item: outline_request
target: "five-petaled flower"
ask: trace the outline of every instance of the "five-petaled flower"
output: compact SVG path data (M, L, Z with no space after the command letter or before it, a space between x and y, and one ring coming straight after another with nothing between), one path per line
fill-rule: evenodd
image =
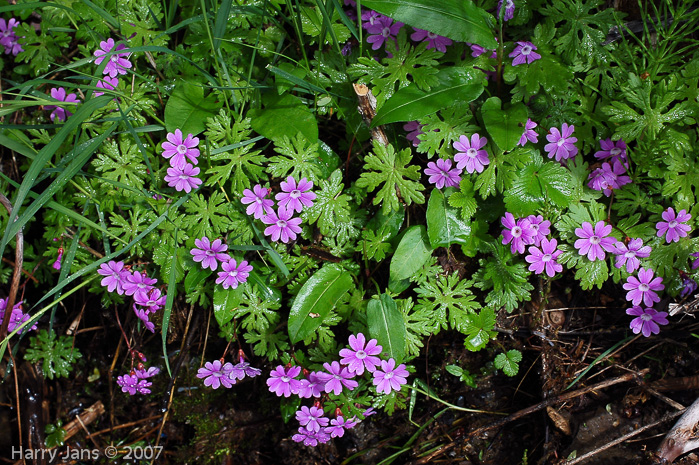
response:
M514 66L525 63L530 64L534 61L540 59L542 56L534 51L538 49L533 43L526 41L518 41L516 46L512 53L509 54L509 57L514 57L512 64Z
M299 213L306 207L313 207L313 202L316 198L316 194L310 191L313 187L313 183L309 181L304 177L297 183L293 177L289 176L286 181L282 181L280 184L282 191L275 196L279 207L287 210L293 213L295 211Z
M428 166L425 170L425 174L429 176L428 182L435 185L438 189L442 189L444 187L451 187L458 186L460 182L461 169L457 168L452 168L452 160L448 159L438 159L437 162L429 162Z
M153 278L149 278L145 272L135 271L136 272L126 274L125 279L122 285L125 294L129 296L134 296L134 298L138 297L143 300L147 299L147 296L150 291L157 282L157 279Z
M545 238L541 240L541 249L535 246L529 247L529 254L524 258L530 264L529 269L537 274L541 274L545 270L547 275L550 277L554 276L556 272L562 272L562 265L558 264L556 260L563 251L557 250L557 243L556 239L549 240Z
M409 133L405 136L411 142L414 147L418 147L421 141L418 136L425 133L422 130L423 124L421 124L417 121L412 121L403 125L403 129Z
M262 222L269 225L264 231L265 236L271 236L272 241L277 241L281 239L282 242L287 243L296 239L297 234L301 232L299 225L302 221L301 218L293 218L293 210L287 210L283 208L279 208L277 212L273 211L262 217Z
M115 77L113 78L108 76L104 76L97 82L96 87L98 88L108 90L113 90L117 87L119 83L119 79ZM105 93L100 91L96 91L93 93L94 97L99 97Z
M626 143L621 139L613 142L610 137L599 141L602 150L595 152L594 156L599 159L605 159L610 158L612 163L615 161L626 162Z
M575 157L578 152L578 148L574 145L577 141L577 137L572 137L574 130L574 125L568 125L567 123L563 123L561 131L555 127L550 128L549 133L545 138L550 142L543 147L548 154L548 158L552 158L555 156L556 161L559 161Z
M235 259L231 258L231 259L221 264L222 271L218 272L218 276L216 280L216 284L221 284L224 289L232 288L236 289L239 284L246 282L250 272L254 268L244 260L237 264Z
M151 392L149 388L152 384L152 382L147 381L144 379L139 378L136 374L127 374L117 377L117 384L121 387L123 392L127 392L131 395L135 395L136 393L143 394L148 394Z
M14 304L11 313L8 328L8 332L13 332L20 326L30 320L31 318L30 314L22 312L22 301ZM0 300L0 322L3 321L9 297ZM24 330L36 330L38 325L34 324L30 327L25 327L17 333L22 334Z
M340 350L339 355L343 357L340 361L343 365L347 365L349 371L358 375L363 375L365 368L369 372L375 371L381 360L378 356L382 351L382 346L378 344L376 339L372 339L367 342L362 332L355 335L349 335L349 342L351 349L344 348Z
M621 242L616 242L614 253L616 256L615 267L620 268L625 265L627 273L633 273L640 266L640 262L639 258L646 258L650 256L651 248L652 247L643 245L643 240L639 238L635 238L629 242L628 246Z
M505 6L504 21L508 21L514 18L515 5L514 0L504 0ZM497 15L499 18L503 4L503 0L499 0L497 8Z
M304 426L310 431L316 433L322 429L320 428L329 425L329 419L324 416L324 412L322 409L315 406L310 407L302 406L301 409L296 412L296 418L302 426Z
M662 291L665 287L662 283L663 279L660 277L654 277L654 273L652 269L648 269L640 268L637 279L635 276L629 276L623 287L627 291L626 299L634 305L640 305L641 301L648 307L652 306L654 302L659 302L660 298L655 291Z
M531 226L531 221L527 218L521 218L516 220L510 212L506 212L504 217L501 218L501 223L506 228L502 230L503 239L501 244L505 245L511 242L511 250L512 254L519 253L524 253L526 245L534 244L537 233Z
M334 361L330 364L326 362L323 366L327 372L318 372L318 376L325 382L325 392L327 393L334 392L335 395L339 395L345 386L348 390L352 390L358 386L358 382L353 380L354 373L351 373L347 367L343 367L336 361Z
M525 124L523 133L519 140L518 145L523 146L529 141L533 143L538 143L538 135L534 129L539 125L529 118Z
M70 104L76 104L80 102L75 93L66 94L66 90L62 87L57 88L53 88L50 90L50 94L53 99ZM59 121L64 121L73 114L73 113L59 106L53 105L46 105L43 107L47 110L53 110L50 115L50 119L55 122L56 118Z
M266 214L273 212L274 201L270 199L266 199L266 197L269 193L269 189L265 188L258 184L253 187L253 190L247 189L243 190L243 196L240 201L248 206L245 212L249 215L253 215L257 219L261 219Z
M297 366L292 366L287 369L280 365L279 364L271 373L266 382L270 391L274 393L278 396L290 397L291 394L297 394L300 387L300 381L294 378L301 373L301 367Z
M217 239L212 242L205 236L200 239L195 239L195 247L190 250L191 253L195 262L200 262L203 269L209 268L213 271L217 270L218 262L227 262L231 257L226 253L225 253L229 246L223 243L221 239Z
M691 219L691 215L687 213L684 209L680 210L676 216L674 209L670 207L662 213L662 217L665 221L658 222L656 225L657 233L657 237L662 237L664 234L667 243L674 242L678 242L681 237L686 237L691 228L689 225L683 224Z
M376 387L378 393L390 394L391 390L400 391L402 385L408 383L406 378L409 374L404 364L396 366L396 362L392 357L388 361L384 360L381 361L381 367L376 369L373 373L373 383Z
M106 286L109 292L113 292L116 290L117 294L124 295L124 285L127 278L130 274L129 270L124 270L124 263L121 261L118 262L112 261L100 265L100 269L96 272L101 275L106 277L101 280L101 286Z
M453 157L457 164L457 168L461 170L465 168L468 173L472 173L476 171L479 173L483 172L484 166L490 164L487 151L482 149L487 143L487 139L476 134L472 135L470 141L465 135L461 135L458 141L454 142L453 147L459 152Z
M15 56L19 53L23 51L23 47L19 43L18 38L13 30L20 24L15 18L11 18L6 22L4 18L0 18L0 43L4 48L5 54L11 54Z
M589 187L595 190L602 191L608 198L611 194L613 189L618 189L624 185L631 183L631 178L626 174L626 168L620 160L615 160L611 165L607 162L603 163L601 167L594 170L589 176L589 180L588 187Z
M636 305L626 310L627 315L637 316L630 322L630 327L634 334L642 333L644 337L648 337L652 334L658 334L660 331L659 325L668 325L667 312L659 312L652 308L646 308L644 309L637 305Z
M181 191L183 190L187 193L201 185L202 181L196 177L200 173L200 168L196 167L189 163L185 163L184 167L182 168L171 167L167 169L167 174L164 178L170 187L175 187L176 191Z
M131 62L126 58L127 54L125 53L115 53L110 55L103 71L103 74L108 75L113 78L120 74L122 75L127 73L127 69L131 68L132 66ZM94 52L94 56L97 57L95 64L100 65L107 54L113 51L117 52L126 49L125 44L119 44L115 46L115 42L111 37L106 41L100 42L100 49Z
M437 50L441 52L446 52L446 46L452 45L452 40L446 37L444 37L422 29L416 29L414 33L410 36L412 40L417 41L428 41L427 49L435 48Z
M544 220L542 215L534 216L536 215L530 215L526 218L529 222L529 228L533 233L532 241L535 246L539 246L542 239L546 238L550 234L550 230L551 222L548 220Z
M372 44L372 50L377 50L389 39L395 40L401 27L403 26L403 23L396 21L389 17L385 16L381 16L376 19L369 26L365 28L369 34L366 41Z
M201 152L196 148L199 143L199 138L195 137L190 133L183 140L183 132L179 129L175 129L175 133L168 133L166 137L167 141L162 142L163 153L162 154L166 159L170 159L170 165L174 168L183 169L187 163L187 158L195 165L199 163L197 158Z
M204 385L212 387L214 389L218 389L222 384L225 388L229 388L236 383L236 379L232 379L228 376L233 366L230 362L222 363L219 359L212 362L206 362L204 367L198 369L197 378L204 378Z
M616 239L612 237L606 237L612 232L612 225L606 225L604 221L598 221L594 227L588 222L583 222L581 228L575 228L575 235L580 238L574 244L580 255L586 255L590 261L594 261L598 259L603 260L605 257L605 252L614 252Z

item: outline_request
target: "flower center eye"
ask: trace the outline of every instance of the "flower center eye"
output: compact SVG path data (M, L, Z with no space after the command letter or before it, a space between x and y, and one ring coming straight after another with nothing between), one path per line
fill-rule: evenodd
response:
M118 55L112 55L110 59L111 61L115 63L117 62L119 58Z
M467 151L467 155L472 158L475 158L477 155L477 150L474 148L469 148Z
M514 226L516 227L512 228L511 232L514 237L520 237L522 233L522 229L518 226Z
M229 276L235 278L237 276L238 272L238 270L234 270L229 272Z
M278 220L280 221L277 221L276 225L281 228L286 228L287 226L287 222L283 220Z
M296 199L300 197L301 196L301 192L299 189L295 189L290 192L290 197L294 199Z
M438 35L434 33L428 32L427 34L427 38L431 40L437 39Z
M527 45L522 47L521 52L522 54L527 55L531 53L532 51L532 50L531 46Z
M591 237L590 237L589 241L591 242L589 243L595 244L595 245L600 243L601 241L600 237L595 235Z
M288 376L282 376L281 379L282 382L287 383L291 380L290 379Z
M636 252L634 251L629 250L623 255L627 258L634 258L636 256Z
M255 200L256 203L258 204L262 204L262 198L261 200L258 196Z
M390 34L390 28L388 27L384 27L382 30L381 34L384 38L388 38Z
M179 154L184 154L187 152L187 148L185 145L181 144L179 145L178 145L176 149Z
M514 7L514 3L513 0L507 0L506 7L506 9L510 9L510 8Z
M366 358L367 354L362 350L356 352L356 357L360 359L362 359Z
M183 174L180 175L180 179L185 181L189 179L189 176L183 173Z
M561 146L566 142L565 138L561 137L563 138L561 138L557 141L557 145L560 147Z
M643 292L647 292L649 289L649 288L648 284L644 283L643 283L641 284L640 284L638 289Z
M675 228L678 224L679 223L675 220L673 220L668 223L669 228Z
M617 147L615 147L611 149L610 152L611 155L614 156L618 155L621 151L621 149Z
M550 254L546 254L542 256L542 260L543 262L547 262L551 261L552 257L552 255Z
M393 372L390 372L385 374L384 379L389 379L393 378L394 374Z
M215 255L215 252L212 250L208 250L205 252L207 256L211 257Z
M530 227L536 235L537 234L538 234L539 229L539 225L531 223Z
M650 314L645 313L639 317L646 322L654 320Z

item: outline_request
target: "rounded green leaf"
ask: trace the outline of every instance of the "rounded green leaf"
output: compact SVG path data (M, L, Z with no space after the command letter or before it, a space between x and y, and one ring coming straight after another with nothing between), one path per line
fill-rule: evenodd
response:
M247 113L251 118L251 126L259 134L271 140L279 139L286 135L289 139L296 137L299 132L311 143L315 143L318 139L318 128L317 121L311 110L292 94L285 94L282 96L274 95L265 99L265 107L261 109L252 109Z
M501 109L501 100L497 97L491 97L482 104L481 111L482 117L486 128L489 134L498 147L504 151L510 151L517 145L524 131L524 126L527 120L528 114L526 107L521 103L515 104L506 109Z
M352 284L352 276L336 264L327 264L315 272L304 284L295 298L289 315L288 326L289 335L292 343L296 343L311 336L338 301L349 289Z
M395 301L387 294L382 294L378 299L374 298L367 304L367 324L371 337L377 339L378 343L382 346L384 352L396 360L396 363L401 363L405 355L405 348L406 330L402 314L398 309Z
M392 258L390 265L390 278L394 281L400 281L412 277L427 261L431 255L432 251L429 242L425 226L421 225L416 225L408 229L401 240Z
M216 100L216 96L211 94L204 98L204 89L199 86L185 83L177 86L170 96L165 107L165 121L166 129L170 132L174 132L176 128L181 130L185 136L189 133L198 134L204 131L207 118L215 117L219 110L222 106L222 102Z

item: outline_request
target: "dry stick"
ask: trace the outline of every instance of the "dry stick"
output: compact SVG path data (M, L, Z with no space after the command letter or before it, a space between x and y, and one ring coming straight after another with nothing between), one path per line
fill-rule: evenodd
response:
M119 429L127 428L133 426L153 420L162 418L163 415L156 415L137 420L126 423L112 427L106 428L92 433L87 437L90 438L96 436Z
M372 139L380 143L384 146L388 146L389 144L387 137L381 125L374 128L371 127L372 121L376 114L376 100L371 91L365 84L353 84L353 87L359 101L358 111L362 117L365 124L371 129Z
M697 436L697 430L699 423L699 397L691 406L683 411L675 413L683 415L667 434L661 443L657 450L657 458L664 463L672 463L678 456L695 449L699 447L699 439Z
M32 281L38 285L39 283L38 281L29 271L22 269L22 273L26 275L27 278L32 280ZM14 268L16 263L4 257L2 259L3 262L8 264Z
M3 340L7 334L8 329L13 307L15 303L17 293L19 286L20 277L23 266L23 235L22 228L16 233L16 250L13 277L2 324L0 326L0 340ZM6 196L0 193L0 201L8 211L8 221L13 221L12 216L12 212L13 206Z

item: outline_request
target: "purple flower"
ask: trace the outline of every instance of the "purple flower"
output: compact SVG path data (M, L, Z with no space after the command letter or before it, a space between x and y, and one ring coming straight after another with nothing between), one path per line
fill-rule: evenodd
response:
M574 244L575 248L578 249L580 255L587 255L588 259L592 261L605 258L605 251L610 252L614 252L614 245L616 241L613 237L606 237L612 232L612 225L606 225L604 221L600 221L595 224L594 231L591 223L583 221L582 228L575 228L575 235L580 238Z
M547 220L544 220L542 215L534 216L536 215L530 215L526 218L529 222L529 228L533 233L533 243L535 246L539 246L542 240L547 237L550 233L550 228L551 222Z
M301 367L295 366L290 367L286 370L280 365L273 370L266 382L270 391L274 393L278 396L290 397L291 393L296 394L299 392L300 384L299 380L294 379L301 371Z
M101 285L107 287L109 292L113 292L116 290L117 294L122 295L124 294L124 288L123 286L127 278L130 274L130 272L124 269L124 263L121 261L117 262L111 261L106 264L101 264L100 269L96 272L101 275L106 277L101 280Z
M222 285L225 290L231 287L235 290L239 284L246 282L250 272L254 268L244 260L238 265L235 259L231 258L230 260L222 263L222 271L218 272L218 276L215 282Z
M608 198L611 194L613 189L617 189L631 182L630 176L625 175L627 168L619 161L617 160L613 162L613 166L606 162L602 164L602 167L595 170L589 175L589 180L588 187L599 191L603 191Z
M377 393L381 393L390 394L391 390L400 391L402 385L408 383L406 378L410 373L405 369L405 365L401 364L396 367L396 361L391 357L388 361L384 360L381 361L381 368L376 369L373 374L373 383L377 388Z
M483 54L488 52L489 50L492 52L489 58L493 59L497 58L497 54L496 50L486 49L483 47L477 44L466 44L469 45L472 51L472 57L478 57Z
M533 143L538 143L538 134L533 129L539 125L529 118L525 124L525 129L517 145L523 146L529 141Z
M354 374L350 372L348 368L343 368L337 361L333 361L332 364L325 363L323 365L327 372L318 372L318 376L325 382L325 392L327 393L334 392L337 396L342 392L343 386L352 391L359 383L353 380Z
M442 189L444 187L449 187L458 186L460 182L461 169L457 168L451 168L453 162L449 159L438 159L437 162L429 162L428 166L425 170L425 174L429 176L428 180L431 184L435 184L438 189Z
M667 312L659 312L652 308L643 309L639 306L634 306L626 310L627 315L637 316L630 322L630 327L634 334L642 333L644 337L648 337L652 334L658 334L660 330L659 325L664 325L668 324L667 316Z
M269 189L261 187L261 185L257 184L253 188L253 190L247 189L243 190L243 196L241 199L241 203L248 205L246 212L249 215L254 215L254 218L261 219L266 214L273 212L274 200L264 198L269 194Z
M115 77L114 78L107 76L103 76L103 78L98 81L95 87L108 90L114 90L118 85L119 79ZM104 92L96 91L93 93L94 97L98 97L104 94Z
M692 279L687 277L683 281L683 288L679 296L683 298L693 293L697 290L698 286L697 282Z
M150 291L157 282L157 279L148 277L145 272L142 274L138 271L136 271L127 275L122 285L125 295L134 296L135 299L137 295L142 300L147 300L147 296Z
M329 423L329 419L323 416L324 414L323 410L314 406L310 407L302 406L300 410L296 412L296 418L302 426L305 426L307 430L317 433L323 427L327 426Z
M656 225L657 233L657 237L662 237L664 234L667 243L679 241L680 237L686 237L691 228L689 225L683 224L691 219L691 215L687 213L685 209L680 210L676 216L674 209L670 207L662 213L662 217L665 221L658 222Z
M60 270L61 268L61 263L64 251L64 250L61 246L58 250L58 253L56 261L52 264L52 268L56 270Z
M562 252L563 251L557 250L557 243L556 239L549 240L545 238L541 242L541 250L535 246L530 246L528 250L530 255L525 256L525 260L530 263L529 270L533 271L537 274L541 274L545 270L547 275L550 277L554 276L556 272L562 272L562 266L555 261Z
M621 139L617 141L613 141L609 138L599 141L602 150L596 152L594 156L599 159L604 159L611 158L611 162L617 161L626 162L626 143Z
M76 94L73 93L66 95L66 90L62 87L57 88L51 88L50 93L51 97L56 100L67 103L76 104L81 102L77 99ZM50 115L50 119L55 122L56 118L59 121L64 121L74 113L55 105L46 105L43 107L47 110L53 110Z
M652 249L650 246L643 246L643 240L639 238L635 238L629 242L628 247L622 242L616 242L614 253L616 256L615 268L620 268L625 265L627 273L632 273L640 266L640 262L639 258L648 258Z
M195 189L203 182L196 177L200 172L200 168L196 167L186 162L184 168L178 168L172 167L167 169L167 174L164 178L170 187L175 187L176 191L180 191L184 190L187 194L193 189Z
M325 381L321 378L317 372L310 372L307 379L300 380L301 385L300 386L298 394L300 398L320 397L325 389Z
M352 43L349 41L342 46L341 52L342 56L349 56L352 50ZM349 10L345 13L347 13L349 18L350 15L354 16L354 19L356 19L356 15L354 11L353 10Z
M661 301L655 291L663 290L665 287L662 283L662 277L654 277L654 273L652 269L639 268L638 277L628 276L627 281L623 286L625 290L629 291L626 296L627 300L632 302L633 305L639 305L642 300L647 307L652 306L654 302Z
M25 314L22 310L22 301L21 301L13 305L8 326L8 332L13 332L20 326L31 319L29 313ZM5 313L7 306L8 298L0 299L0 324L4 319ZM38 325L34 324L31 327L20 330L17 334L22 334L25 329L32 330L36 330Z
M692 262L691 267L692 270L699 268L699 252L694 252L696 253L691 253L690 256L695 257L697 258Z
M293 177L289 176L285 183L283 180L280 184L282 192L276 194L275 198L278 202L278 206L292 212L296 211L300 213L304 207L313 207L313 202L316 198L316 194L310 191L313 187L313 183L307 180L305 177L300 180L297 185L296 181Z
M162 154L166 159L170 159L170 164L172 168L183 169L187 163L185 159L189 159L195 165L199 163L197 158L200 154L199 150L195 148L199 143L199 138L193 136L190 132L183 141L183 132L179 129L175 129L175 133L168 133L166 137L167 141L162 143L163 152Z
M366 41L372 44L372 50L376 50L383 46L385 41L389 39L395 40L396 37L400 29L403 25L403 23L395 21L391 18L383 16L374 20L372 24L365 28L369 34Z
M446 52L446 46L452 45L452 40L446 37L441 36L422 29L415 29L415 32L410 36L412 40L417 41L428 41L427 49L435 48L437 50L441 52Z
M136 315L145 325L146 329L154 333L154 323L149 320L149 313L145 309L137 307L135 303L132 307Z
M349 429L353 427L356 423L348 420L346 421L342 415L338 415L335 419L330 420L330 426L325 427L325 431L330 434L331 437L343 437L344 435L345 429Z
M402 128L409 133L405 137L411 142L414 147L418 146L420 142L418 136L425 133L422 130L423 124L421 124L417 121L413 121L406 123Z
M382 351L382 346L378 344L376 339L370 339L367 344L365 336L361 333L355 335L349 335L349 342L351 349L344 348L340 350L339 354L342 358L339 363L347 366L349 371L358 375L363 375L365 368L369 372L374 372L381 361L377 355L380 355Z
M304 427L299 427L298 433L292 436L292 439L296 442L303 442L307 446L317 446L319 442L324 444L330 440L330 435L326 433L324 429L319 430L318 432L314 432Z
M117 380L117 384L121 387L123 392L127 392L131 395L135 395L136 393L143 394L148 394L151 392L149 388L152 384L152 382L149 382L144 379L140 379L137 375L126 374L122 376L118 376Z
M513 0L505 0L505 8L504 21L510 21L514 16L515 4ZM498 0L497 13L498 19L500 16L501 9L503 5L503 0Z
M6 22L4 18L0 18L0 43L5 49L5 54L11 54L15 56L24 49L22 47L18 42L18 38L13 29L18 26L19 22L15 18L11 18Z
M218 262L227 262L230 258L230 256L224 252L229 248L226 244L223 244L221 239L215 239L212 244L207 236L205 236L200 239L195 239L195 247L189 251L192 255L195 262L200 262L203 269L209 268L213 271L217 270Z
M238 364L234 365L230 377L238 379L242 379L246 376L251 377L255 377L261 374L262 370L251 366L248 362L244 361L241 356L241 360Z
M134 372L136 377L140 379L147 379L157 375L160 371L160 369L156 367L151 367L147 370L143 369L139 369Z
M109 61L106 65L102 73L113 78L120 74L126 74L128 69L132 67L131 62L126 58L127 54L123 53L115 53L109 57ZM126 49L125 44L120 44L115 47L115 41L110 37L107 41L100 42L100 50L95 51L93 55L96 57L95 64L100 65L104 59L106 54L113 50L116 51Z
M516 46L512 53L507 56L514 57L512 64L514 66L524 63L531 64L532 62L541 58L541 55L533 51L538 49L533 43L525 41L518 41Z
M479 174L484 170L484 166L490 164L488 154L485 150L481 150L487 143L487 139L480 137L477 133L472 135L470 141L465 135L461 135L458 141L454 142L453 147L459 152L453 157L457 164L457 168L462 170L465 166L467 173L472 173L476 170Z
M214 389L218 389L222 385L226 388L230 388L235 382L235 380L231 380L227 373L231 371L232 365L229 361L223 364L219 359L212 362L206 362L204 367L198 369L197 378L204 378L204 386L210 386Z
M563 123L561 131L554 127L551 128L549 134L547 134L546 138L550 143L545 145L545 149L548 153L548 158L552 158L555 156L556 161L559 161L575 157L578 152L578 150L573 143L577 142L577 138L573 137L574 125L568 125L567 123Z
M302 231L299 225L302 221L301 218L292 218L294 212L279 207L277 214L273 211L262 217L262 222L269 225L264 231L265 236L271 236L272 241L277 241L281 238L282 242L287 243L296 239L296 235Z
M153 288L144 296L138 293L134 294L134 301L146 311L146 313L154 313L164 307L167 299L166 295L162 294L161 289Z
M534 238L536 234L533 228L531 228L530 220L522 218L515 220L514 216L510 213L506 212L504 217L501 218L501 223L506 229L502 229L502 235L503 237L502 244L505 245L511 242L511 253L524 253L526 245L534 244L535 240Z

